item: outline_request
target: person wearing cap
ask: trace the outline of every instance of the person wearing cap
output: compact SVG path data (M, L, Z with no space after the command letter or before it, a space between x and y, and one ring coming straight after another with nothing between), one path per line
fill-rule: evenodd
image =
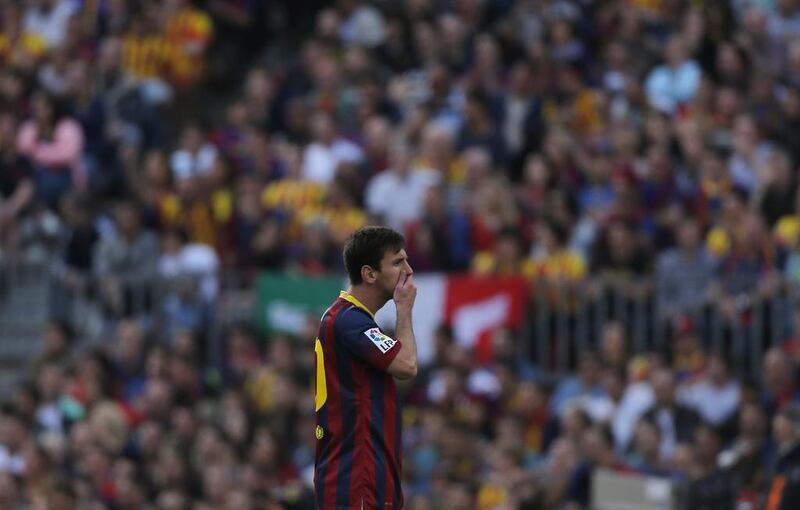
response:
M800 403L794 402L785 407L776 415L773 421L773 433L778 449L778 459L775 471L770 482L765 502L762 508L766 510L792 510L800 507Z

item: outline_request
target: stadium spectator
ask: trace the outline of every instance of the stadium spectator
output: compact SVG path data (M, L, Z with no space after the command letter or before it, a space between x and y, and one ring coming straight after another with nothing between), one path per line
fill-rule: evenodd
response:
M698 379L684 382L678 393L678 400L684 404L693 408L701 415L704 421L717 427L725 425L728 420L732 418L739 406L741 398L741 389L739 383L733 378L728 361L718 353L714 353L709 357L707 369Z
M353 143L337 135L334 121L328 113L319 112L312 115L310 129L314 139L308 146L303 156L303 177L308 180L323 183L329 183L335 175L340 163L359 163L363 156L361 149Z
M696 410L682 402L678 401L677 388L675 376L669 368L661 368L653 373L651 378L655 402L653 406L644 413L644 418L657 425L660 431L659 457L667 461L672 460L678 444L690 442L693 438L696 427L700 424L700 416Z
M793 371L792 365L782 351L778 347L774 347L765 352L762 363L763 371L763 378L762 405L772 414L780 410L793 401L797 399L796 380Z
M737 492L737 502L756 504L760 495L764 493L767 485L769 472L768 466L774 465L775 453L775 447L769 433L769 424L763 410L757 404L743 404L739 413L739 434L730 446L719 455L718 464L723 469L728 470L733 481L733 486Z
M419 219L419 215L423 212L423 206L426 193L429 188L438 184L441 176L437 170L413 167L412 155L408 147L398 144L391 147L389 155L390 159L390 167L376 175L368 182L364 197L366 208L374 217L379 218L387 225L401 232L405 231L408 224ZM390 194L396 199L388 202L386 196Z
M115 231L99 241L93 260L93 271L100 280L100 293L111 314L127 316L149 308L153 281L157 270L158 242L153 233L142 227L139 211L133 203L128 202L117 205L115 212Z
M470 226L468 218L460 211L447 208L444 185L427 187L420 218L406 226L407 248L413 267L418 267L422 271L462 271L468 267L471 248Z
M36 185L37 196L50 207L56 207L61 196L71 188L80 189L85 187L86 177L81 158L84 142L84 136L80 125L66 114L61 106L56 104L55 100L42 92L38 92L31 100L32 117L20 125L17 137L17 146L18 154L29 159Z
M50 314L65 321L69 320L76 299L91 297L93 291L92 274L95 248L100 236L92 220L92 211L86 195L72 192L64 196L61 201L61 213L64 223L64 239L59 257L53 268L53 284L51 288Z
M35 190L32 165L29 160L19 155L15 149L15 138L17 129L16 120L12 114L0 114L0 180L0 193L2 201L0 207L0 246L6 249L13 249L19 242L17 227L21 217L31 205Z
M693 443L694 453L693 465L689 473L690 481L687 497L687 505L691 508L707 506L713 508L729 508L735 503L735 489L732 485L732 480L728 473L720 469L717 465L717 459L721 450L722 440L719 431L707 423L703 423L696 429Z
M667 43L664 53L664 64L655 68L648 76L645 85L650 103L654 108L667 113L674 113L678 108L691 102L698 90L701 74L701 70L696 62L688 58L686 44L679 36L675 36Z
M75 6L68 1L60 0L42 0L31 3L27 8L24 17L24 30L42 38L50 48L58 46L67 38L67 26L71 17L76 14Z
M406 400L407 499L409 508L585 508L591 504L590 475L598 467L656 473L685 488L693 506L791 505L792 413L799 383L795 292L800 264L796 167L800 161L800 53L797 2L525 1L395 2L255 2L244 0L97 1L9 0L0 7L0 302L31 297L16 260L46 260L49 306L41 353L0 412L0 508L308 508L314 446L308 326L299 337L229 325L252 311L252 283L261 270L335 276L342 240L361 224L383 222L405 231L410 261L422 272L469 272L483 276L516 276L566 289L569 299L536 299L535 327L493 331L494 360L486 361L453 339L435 344L431 363L401 392ZM767 436L773 420L778 451Z
M773 424L773 433L778 450L779 457L777 467L769 485L769 491L765 500L765 508L770 509L782 510L790 507L796 499L800 497L797 474L800 464L798 457L798 426L800 422L800 411L796 404L791 404L777 414Z
M599 379L601 375L599 361L595 353L587 351L580 352L579 364L577 376L566 379L560 383L558 387L555 391L551 403L551 409L553 414L560 417L566 410L571 402L581 397L594 398L601 398L605 395Z
M586 274L586 264L581 255L567 245L569 235L562 225L548 218L544 218L535 225L535 240L531 247L531 257L533 265L530 276L538 280L543 280L558 284L574 284L582 280Z
M699 311L707 304L708 298L707 293L716 270L714 261L702 246L700 225L692 218L684 220L678 227L677 236L677 247L662 253L656 262L656 271L659 313L663 319L674 319L680 315L693 313ZM680 281L673 276L677 274L683 275Z
M699 377L707 365L707 358L696 323L691 317L681 317L673 324L672 366L675 371L676 378L679 383Z
M188 125L183 131L179 148L170 155L170 163L174 180L179 181L195 178L206 178L211 172L217 158L217 150L215 146L205 141L207 137L199 125Z
M609 321L604 326L600 334L599 349L600 356L604 369L624 372L626 370L630 349L629 340L624 325L618 321Z

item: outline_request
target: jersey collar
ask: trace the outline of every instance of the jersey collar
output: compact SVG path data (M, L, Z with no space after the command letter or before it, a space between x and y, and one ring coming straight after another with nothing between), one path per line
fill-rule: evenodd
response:
M374 314L362 303L353 295L346 291L340 291L339 297L349 302L368 313L371 318L375 320Z

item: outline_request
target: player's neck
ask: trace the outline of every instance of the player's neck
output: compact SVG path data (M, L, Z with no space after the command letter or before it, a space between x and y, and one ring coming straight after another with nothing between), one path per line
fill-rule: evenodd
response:
M348 292L360 302L374 315L376 314L379 309L383 307L386 302L379 294L376 289L360 285L356 285L349 288Z

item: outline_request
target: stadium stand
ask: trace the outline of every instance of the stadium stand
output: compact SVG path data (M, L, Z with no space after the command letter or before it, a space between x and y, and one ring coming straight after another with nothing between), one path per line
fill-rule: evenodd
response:
M344 284L340 247L350 233L364 224L386 224L403 231L420 288L415 319L422 365L417 379L399 386L404 404L404 487L407 510L699 508L784 510L800 508L800 186L800 3L796 0L140 0L0 0L0 509L183 510L311 509L315 443L312 378L314 329L320 313ZM391 306L379 318L391 330Z

